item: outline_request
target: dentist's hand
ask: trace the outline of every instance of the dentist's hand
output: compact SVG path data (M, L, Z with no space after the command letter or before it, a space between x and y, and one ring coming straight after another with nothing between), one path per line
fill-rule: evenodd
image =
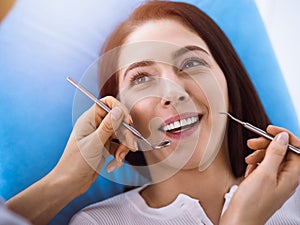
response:
M114 159L108 164L106 170L110 172L118 168L123 164L126 154L130 151L136 151L137 149L136 137L128 130L121 126L121 122L124 121L131 124L132 120L127 109L119 101L112 97L108 96L100 100L113 110L108 113L95 104L81 116L76 122L64 152L54 171L65 174L78 183L79 182L83 185L80 189L83 194L96 179L101 170L106 158L111 154L114 155ZM118 139L122 144L118 144L111 141L114 139Z
M269 145L271 141L263 137L258 138L249 139L247 143L247 144L249 148L254 150L254 152L248 156L245 160L248 165L245 173L245 177L247 177L250 173L254 171L255 169L261 162L264 158L266 153L266 150ZM289 141L292 145L294 142L296 147L297 143L299 147L299 145L300 139L295 136L294 134L287 130L283 128L271 125L270 124L267 128L267 132L272 135L274 136L281 132L286 131L289 135Z
M248 142L248 145L258 150L259 152L247 158L247 161L256 164L259 162L259 166L250 173L241 184L233 196L227 210L221 218L221 224L229 224L233 225L237 224L250 225L256 225L265 224L268 219L274 214L295 191L299 185L300 179L300 159L299 155L287 150L287 146L288 142L297 147L300 147L300 140L291 133L281 128L273 126L269 126L267 132L275 136L275 139L271 142L263 138L253 139Z
M37 224L41 225L46 224L64 207L75 198L87 191L88 189L98 176L106 157L110 154L114 155L115 159L108 164L107 170L111 171L122 165L125 156L128 152L137 150L135 135L120 125L123 120L131 124L131 118L126 108L113 97L107 97L100 100L113 109L108 114L96 105L93 106L80 117L76 123L61 158L53 170L44 177L7 201L8 208L27 219L33 224ZM117 137L122 144L113 146L110 141Z

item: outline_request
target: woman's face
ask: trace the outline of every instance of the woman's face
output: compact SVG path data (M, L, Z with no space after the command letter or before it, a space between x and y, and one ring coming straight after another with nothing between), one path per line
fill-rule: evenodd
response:
M149 165L162 162L167 165L178 169L205 168L211 164L222 146L226 123L226 118L218 113L222 111L227 111L228 105L227 83L224 75L212 56L204 41L196 34L180 23L174 20L159 20L146 22L129 35L120 54L119 65L121 69L119 73L119 81L120 99L130 110L136 128L154 144L163 139L171 140L171 146L162 149L144 152Z

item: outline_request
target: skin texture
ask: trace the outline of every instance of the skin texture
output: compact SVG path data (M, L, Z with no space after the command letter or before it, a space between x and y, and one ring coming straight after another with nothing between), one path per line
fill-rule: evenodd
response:
M129 109L134 119L134 123L138 130L147 137L149 134L158 133L162 122L155 124L151 124L152 118L158 118L162 121L167 121L173 117L186 113L194 113L202 115L201 123L196 132L190 135L186 135L182 138L166 137L172 141L172 145L162 151L157 151L146 154L149 165L164 159L173 153L178 154L178 158L185 158L187 154L191 156L185 168L198 168L200 161L206 153L204 146L208 149L209 141L212 143L222 141L222 133L225 129L226 118L219 115L218 111L226 111L228 107L228 98L226 81L222 72L211 55L208 48L202 39L179 23L168 20L149 22L139 28L129 36L125 44L139 43L150 40L159 42L157 48L154 43L151 49L155 48L155 53L134 56L130 51L123 50L120 59L127 59L130 52L136 63L151 58L160 59L152 65L136 67L128 71L128 67L125 67L120 73L121 102L125 104ZM168 49L158 49L165 47L160 43L167 43L175 46L170 51L170 55L177 50L186 46L196 46L204 50L193 50L176 58L172 61L162 57L160 55ZM181 71L182 64L188 60L189 67L181 72L176 71L174 67ZM138 73L139 84L132 85L130 82ZM217 153L215 152L212 157L207 157L206 167L212 162ZM182 166L174 156L172 160L180 164L174 167ZM212 131L217 126L220 136L216 130L211 136ZM180 155L179 149L185 149L185 152ZM209 149L219 150L219 148L214 146ZM129 102L131 99L138 99L133 103ZM189 148L193 153L186 153ZM146 79L146 83L139 80ZM211 93L208 93L209 90L215 90ZM178 29L183 31L178 34ZM211 140L214 136L218 139ZM121 65L129 63L122 62ZM176 152L174 146L178 147ZM193 62L197 66L192 66ZM145 111L145 107L150 109ZM153 130L148 130L150 126ZM193 56L194 60L190 60ZM204 60L200 62L197 60Z
M201 88L201 83L207 83L208 77L213 77L216 83L207 89L216 90L220 89L221 95L220 99L226 99L224 108L228 108L228 98L226 81L222 72L212 56L207 46L200 37L186 28L181 24L172 20L160 20L149 22L141 26L132 33L128 38L125 44L145 41L149 40L170 43L180 47L189 45L200 47L203 51L195 50L192 54L207 63L204 65L192 65L190 69L196 70L192 76L185 74L175 72L172 66L160 63L145 67L131 69L126 75L122 70L120 74L120 89L123 90L129 89L129 91L133 89L131 96L135 96L149 87L152 91L156 84L155 80L161 80L165 81L163 87L156 89L165 91L161 92L160 98L154 97L143 98L130 108L131 114L134 122L139 130L146 136L149 132L144 124L149 124L152 118L158 117L165 121L179 114L192 111L203 115L200 124L198 125L198 131L179 139L168 137L172 142L172 145L160 151L147 152L145 155L148 165L175 155L167 164L171 167L179 168L175 174L160 182L157 182L157 176L167 172L165 168L159 169L149 169L154 180L152 184L142 190L141 195L150 206L158 208L169 204L176 199L179 193L184 193L200 201L202 206L206 209L207 214L213 222L218 223L223 204L223 196L233 184L238 184L239 180L234 177L231 171L227 153L228 150L225 142L218 148L215 147L208 150L212 151L216 151L216 158L212 157L206 170L199 172L199 165L206 152L206 147L210 139L213 122L213 114L211 105L218 104L220 102L208 102L204 88ZM147 73L152 80L130 87L130 80L137 73ZM182 61L192 57L188 54L182 57ZM121 102L127 103L125 98L121 95ZM190 159L184 158L192 151ZM182 95L184 100L179 100ZM192 180L194 185L189 185ZM145 107L149 108L145 113ZM226 121L224 117L217 115L220 117ZM167 100L171 104L166 104ZM192 105L195 107L188 107Z

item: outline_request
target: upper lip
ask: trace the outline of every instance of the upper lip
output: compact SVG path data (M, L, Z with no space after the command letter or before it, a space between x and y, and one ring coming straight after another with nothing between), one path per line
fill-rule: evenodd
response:
M185 119L196 117L201 117L202 115L201 113L193 112L188 112L184 113L177 115L171 117L165 120L160 127L159 130L165 131L164 128L165 127L168 125L177 121L179 122L184 120Z

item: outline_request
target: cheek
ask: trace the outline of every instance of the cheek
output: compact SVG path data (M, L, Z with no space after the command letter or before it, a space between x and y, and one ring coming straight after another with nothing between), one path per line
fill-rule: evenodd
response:
M199 107L200 104L201 106L201 108L205 108L206 110L204 111L208 111L207 110L209 104L205 90L202 89L198 82L194 81L189 82L189 87L187 90L188 94L193 102L195 104Z
M220 93L222 96L224 102L226 106L227 111L228 109L229 100L228 97L228 91L226 78L222 71L219 67L216 67L213 71L213 72L215 75L216 82L217 82Z
M214 111L214 114L227 109L228 107L228 96L227 83L225 77L220 69L216 68L215 69L209 70L204 73L197 76L193 76L194 84L190 86L191 93L190 95L199 102L201 102L208 107L210 111Z
M149 122L150 122L154 115L154 111L151 110L155 108L154 106L158 103L153 99L149 99L144 99L140 101L135 103L132 107L130 111L131 117L132 115L133 122L134 127L141 132L142 135L146 137L150 136Z

